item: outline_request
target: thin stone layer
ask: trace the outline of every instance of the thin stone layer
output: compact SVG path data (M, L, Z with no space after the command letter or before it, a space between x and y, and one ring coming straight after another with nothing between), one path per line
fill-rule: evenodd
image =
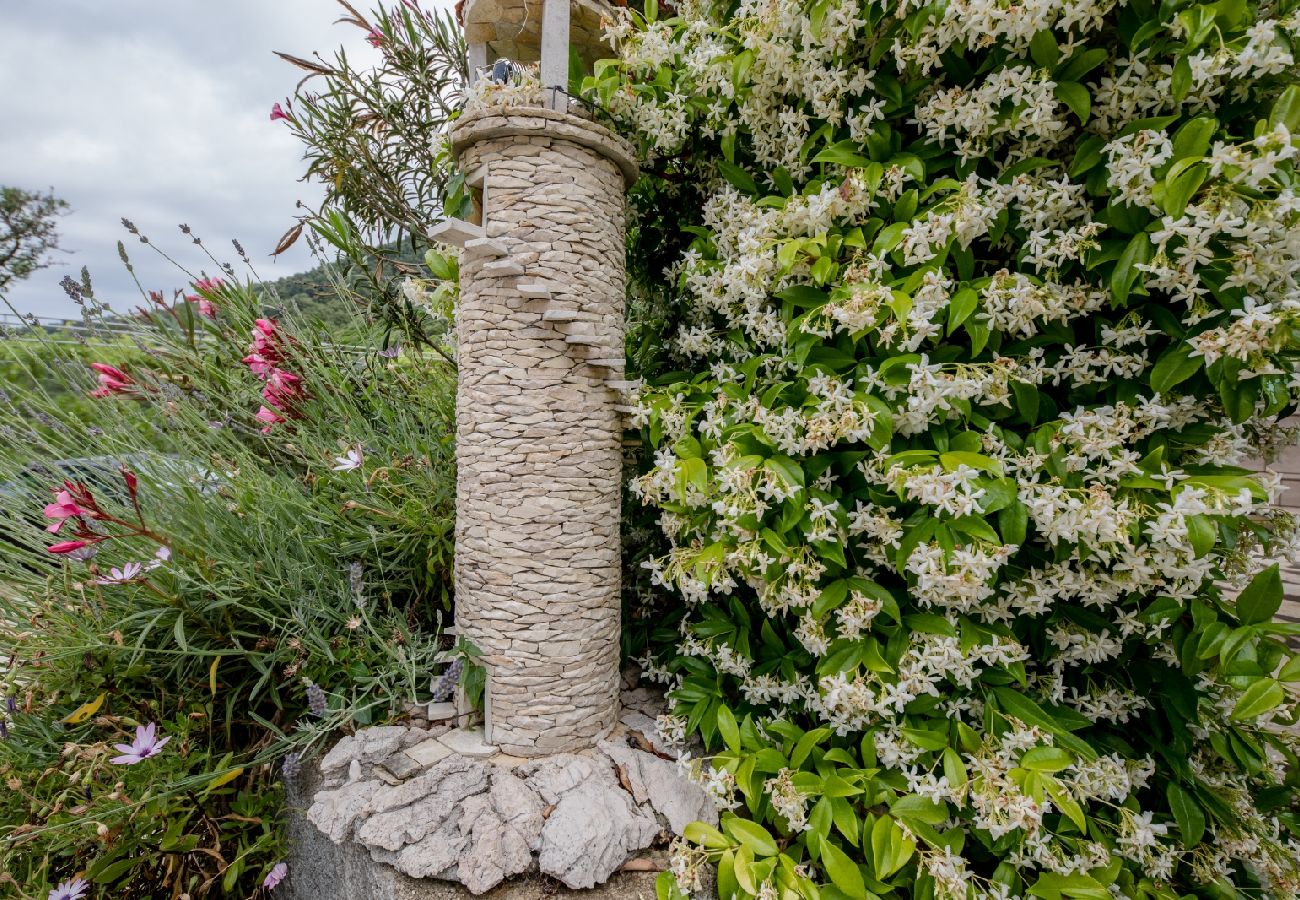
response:
M615 727L618 715L620 602L620 496L622 428L618 394L605 384L611 373L590 360L624 358L624 252L626 160L619 140L600 126L568 114L531 109L469 116L457 123L451 138L463 171L484 173L483 226L509 248L506 256L462 252L458 322L456 614L459 631L477 648L488 671L487 702L491 743L511 754L532 757L589 747ZM550 297L525 296L519 283L547 285ZM545 321L544 313L557 308L575 313L568 322Z

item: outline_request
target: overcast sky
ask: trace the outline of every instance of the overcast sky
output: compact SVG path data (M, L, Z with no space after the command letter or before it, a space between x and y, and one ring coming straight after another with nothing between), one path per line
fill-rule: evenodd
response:
M184 287L182 276L125 233L119 221L125 215L158 243L195 266L202 266L176 225L187 222L221 258L234 261L229 239L239 238L267 280L300 271L313 265L304 241L276 261L267 256L292 220L296 200L315 201L319 189L298 181L302 168L300 146L280 123L268 120L271 104L291 94L302 73L271 54L276 49L306 57L316 50L328 56L340 43L359 59L372 52L358 28L334 24L342 9L332 0L0 0L0 183L32 189L52 188L73 207L61 223L66 265L45 270L11 288L9 301L22 311L54 316L72 315L75 310L58 283L88 265L99 296L118 309L135 306L139 298L117 255L116 242L124 238L146 288Z

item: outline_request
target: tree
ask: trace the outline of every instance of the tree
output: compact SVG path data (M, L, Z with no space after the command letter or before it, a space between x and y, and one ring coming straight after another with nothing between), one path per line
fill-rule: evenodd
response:
M59 249L59 236L57 232L57 219L69 209L68 204L50 191L45 193L35 192L16 187L0 186L0 293L14 281L27 278L35 272L52 265L51 255Z

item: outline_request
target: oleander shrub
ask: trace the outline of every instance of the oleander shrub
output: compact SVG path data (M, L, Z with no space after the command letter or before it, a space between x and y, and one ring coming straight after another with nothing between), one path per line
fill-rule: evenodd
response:
M1295 897L1300 885L1297 659L1284 643L1296 627L1272 621L1283 595L1277 566L1295 550L1294 524L1268 504L1272 480L1249 465L1295 440L1284 420L1296 409L1300 241L1296 162L1300 107L1294 55L1300 28L1296 2L1103 0L1073 2L686 0L674 11L649 2L611 23L619 53L584 82L585 97L643 149L644 177L635 191L629 256L639 298L633 357L644 379L637 422L647 446L633 488L663 536L645 575L672 603L632 623L646 672L671 688L670 733L702 740L708 760L700 774L728 808L719 830L695 824L660 884L661 898L704 892L714 870L721 898L1011 897Z
M428 699L442 617L451 606L454 372L441 353L400 341L354 314L347 329L317 327L280 303L213 260L214 272L172 297L149 291L131 314L99 311L87 283L69 288L86 305L88 333L16 329L0 342L7 377L0 396L0 800L0 896L44 899L50 896L159 898L264 896L284 876L283 783L331 733L404 716L407 704Z

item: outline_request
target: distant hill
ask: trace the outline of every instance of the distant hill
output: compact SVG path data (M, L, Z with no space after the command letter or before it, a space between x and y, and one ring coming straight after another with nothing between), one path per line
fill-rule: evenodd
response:
M303 272L286 276L271 282L264 282L263 286L269 295L266 300L274 306L276 296L282 304L296 308L306 318L316 320L327 326L338 328L350 325L357 312L355 302L343 296L327 272L327 268L333 268L336 274L339 270L331 264L322 264Z
M355 294L342 296L336 282L340 281L360 289L358 279L349 277L347 263L323 263L309 270L268 282L263 282L263 287L285 305L296 307L305 318L317 320L328 327L343 328L353 323L354 316L364 312L369 303L369 298ZM396 259L423 272L422 255L405 248L396 253ZM383 248L389 252L396 250L394 246Z

